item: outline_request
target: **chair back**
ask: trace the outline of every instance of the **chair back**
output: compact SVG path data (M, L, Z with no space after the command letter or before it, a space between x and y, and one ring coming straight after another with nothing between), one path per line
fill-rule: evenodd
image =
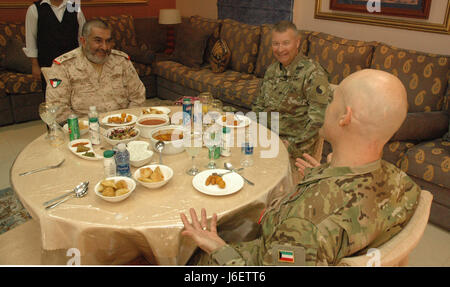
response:
M378 247L380 262L380 266L406 266L408 263L408 256L411 252L418 244L423 234L428 222L433 196L429 191L421 190L418 204L414 213L405 227L401 231L388 241ZM341 266L373 266L373 252L371 255L370 248L368 254L352 257L345 257L337 264Z

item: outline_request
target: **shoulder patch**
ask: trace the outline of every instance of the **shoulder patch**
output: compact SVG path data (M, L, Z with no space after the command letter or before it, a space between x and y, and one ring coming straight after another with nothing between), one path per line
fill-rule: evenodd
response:
M118 50L112 49L111 51L111 55L112 54L123 57L129 60L130 60L130 56L124 52Z
M58 57L53 60L53 62L59 65L64 62L71 59L75 58L76 56L75 50L73 50Z

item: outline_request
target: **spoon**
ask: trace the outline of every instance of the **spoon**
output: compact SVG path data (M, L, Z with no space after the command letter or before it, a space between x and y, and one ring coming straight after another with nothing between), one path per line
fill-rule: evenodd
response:
M55 198L44 203L42 204L45 206L46 206L71 194L79 192L87 187L89 183L89 181L85 181L87 182L82 182L76 186L73 190L69 192Z
M224 167L228 170L235 172L238 170L234 169L231 163L224 163ZM252 185L254 185L254 183L250 181L243 176L241 174L241 176L244 180L245 181L249 184Z
M162 150L164 149L165 145L166 144L162 141L157 141L155 145L155 149L159 152L159 156L160 160L159 159L159 164L162 164Z
M84 188L78 190L70 197L68 197L54 204L48 206L44 209L49 209L53 208L66 201L72 197L75 197L80 198L85 196L88 192L88 186L86 185L85 184Z

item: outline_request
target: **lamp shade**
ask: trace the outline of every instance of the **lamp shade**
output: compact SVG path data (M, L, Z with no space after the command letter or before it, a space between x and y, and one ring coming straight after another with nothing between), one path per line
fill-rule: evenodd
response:
M181 23L181 18L179 10L175 9L160 9L159 16L159 24L176 24Z

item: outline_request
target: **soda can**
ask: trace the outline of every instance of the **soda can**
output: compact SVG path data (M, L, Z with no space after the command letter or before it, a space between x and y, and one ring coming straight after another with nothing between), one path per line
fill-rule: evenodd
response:
M183 99L183 125L188 126L186 125L190 125L192 116L192 106L191 99L187 98Z
M75 140L80 138L80 133L79 129L78 118L75 114L71 114L68 118L67 122L68 126L69 134L70 141Z

